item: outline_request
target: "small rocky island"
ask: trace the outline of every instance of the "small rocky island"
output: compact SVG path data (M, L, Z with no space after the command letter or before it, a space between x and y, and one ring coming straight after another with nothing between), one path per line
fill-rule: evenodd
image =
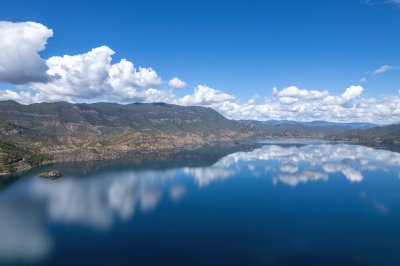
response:
M55 179L56 179L62 176L63 174L63 173L59 171L55 171L55 170L53 171L40 173L39 176L40 177L42 177L54 180Z

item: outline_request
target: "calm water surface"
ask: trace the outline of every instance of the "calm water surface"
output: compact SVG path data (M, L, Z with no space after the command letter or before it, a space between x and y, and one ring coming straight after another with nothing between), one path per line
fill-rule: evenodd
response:
M243 151L230 148L203 149L199 151L178 153L165 159L135 160L128 162L95 162L83 164L61 164L50 167L62 170L65 175L56 181L37 177L38 168L19 178L6 178L0 191L0 264L9 265L254 265L400 265L400 153L357 145L314 142L278 142Z

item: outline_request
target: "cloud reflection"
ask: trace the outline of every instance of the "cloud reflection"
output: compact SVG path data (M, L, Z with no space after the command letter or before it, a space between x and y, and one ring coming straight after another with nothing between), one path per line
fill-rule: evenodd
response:
M217 163L212 166L208 167L186 168L184 168L184 173L188 175L193 177L197 184L201 187L206 186L212 182L218 180L222 180L235 175L236 174L236 170L234 169L230 169L229 166L219 165L221 164Z
M45 199L48 214L51 220L67 223L77 223L101 229L106 229L112 224L115 219L119 218L123 220L131 217L137 208L143 211L153 210L162 197L162 182L167 179L175 176L177 170L168 170L166 171L125 171L115 176L105 173L94 178L62 178L54 182L44 179L35 179L32 185L32 197L39 199Z
M235 164L242 162L247 163L257 161L265 161L264 168L265 173L272 172L276 172L273 178L275 182L278 180L285 184L292 186L314 180L328 180L328 174L337 173L342 173L350 182L361 182L363 179L362 170L374 171L379 169L386 171L391 167L396 166L400 166L400 154L386 150L381 150L363 146L343 144L313 144L315 145L295 146L266 145L251 152L240 152L229 155L223 158L212 167L224 167L228 168ZM214 179L219 178L214 175ZM252 172L254 172L254 166Z
M32 261L39 261L45 258L51 251L53 244L45 226L43 218L43 214L41 209L36 209L32 202L20 198L16 201L6 200L8 195L1 195L0 200L0 264L21 263L28 263Z
M193 182L200 187L205 187L216 181L226 180L240 174L250 174L254 176L270 175L274 184L279 182L293 187L310 181L327 180L331 174L340 173L351 182L361 182L363 178L363 171L385 170L400 166L400 154L385 150L379 150L363 146L340 144L312 144L314 145L291 146L267 145L249 152L238 152L225 156L212 165L203 167L188 167L153 170L140 170L130 169L118 171L98 171L88 176L67 176L54 181L35 177L17 182L5 193L0 193L0 213L8 215L0 215L0 262L39 260L51 253L52 243L44 221L62 224L74 224L100 230L107 230L118 220L124 221L130 219L139 211L153 211L166 194L170 201L177 202L187 194L189 189L187 184L182 184L182 180L178 179L179 175L189 177L186 181ZM374 208L381 213L388 213L388 207L375 201ZM359 195L365 198L365 191Z

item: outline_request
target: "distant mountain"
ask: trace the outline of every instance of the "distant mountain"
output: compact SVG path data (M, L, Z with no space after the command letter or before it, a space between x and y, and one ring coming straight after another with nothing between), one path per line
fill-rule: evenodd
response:
M348 131L349 129L348 127L329 125L324 126L320 125L314 125L292 124L288 123L278 124L271 124L260 122L255 121L253 122L241 122L249 126L252 125L253 127L263 129L266 135L270 137L285 138L322 138L327 135L332 134L341 134Z
M377 126L372 124L366 123L339 123L323 121L301 122L292 121L288 120L270 120L266 121L246 120L239 120L240 123L247 125L247 127L259 128L265 131L265 134L270 137L287 138L323 138L329 135L340 135L345 133L352 129L365 129Z
M395 124L391 125L385 126L380 126L362 130L353 130L348 133L348 134L352 134L360 136L364 136L373 135L383 137L400 137L400 124Z
M379 126L376 124L368 123L356 122L346 123L342 123L323 121L300 122L296 121L286 120L269 120L265 121L247 120L239 120L239 122L241 122L254 123L259 125L264 124L270 125L291 124L302 125L323 126L338 126L354 128L360 129L364 129Z
M333 134L327 138L334 139L339 139L350 140L369 143L379 143L396 144L400 144L400 124L394 124L392 125L375 127L361 130L354 129L337 135Z
M124 105L113 103L73 104L65 102L45 103L27 105L23 105L13 101L4 101L0 103L0 121L7 121L20 126L43 131L56 133L82 131L105 134L122 132L127 130L134 132L153 134L157 133L174 134L195 134L205 139L231 139L250 132L244 125L228 119L223 116L211 108L199 107L195 106L187 107L162 103L149 103L143 104L137 103Z

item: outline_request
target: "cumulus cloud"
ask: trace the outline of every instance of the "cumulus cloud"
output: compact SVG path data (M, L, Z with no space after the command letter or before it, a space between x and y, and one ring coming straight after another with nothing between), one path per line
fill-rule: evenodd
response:
M298 102L298 98L292 97L280 97L279 99L282 104L292 105L293 104Z
M259 99L261 97L257 94L254 95L250 98L252 99L249 99L248 103L250 104L254 104L256 99Z
M350 87L345 90L345 91L341 96L345 101L349 101L352 100L357 97L360 96L363 91L364 90L362 86L350 86Z
M161 79L155 71L151 68L142 68L136 69L132 62L124 59L117 63L111 65L112 56L115 52L107 46L101 46L86 53L75 55L53 56L47 60L48 69L47 73L58 77L46 83L34 83L30 86L35 93L35 100L40 101L49 101L66 100L74 103L77 99L96 100L100 100L104 99L114 101L126 102L131 101L145 101L164 100L164 98L159 96L166 93L150 88L161 84Z
M186 82L183 81L176 77L175 77L169 81L168 85L173 88L176 89L181 89L186 87L187 86Z
M125 60L127 59L123 59L118 63L112 65L109 71L110 78L111 78L110 82L113 87L114 88L118 89L122 87L135 87L146 88L159 85L161 84L161 78L157 74L152 68L145 68L139 67L139 71L136 70L132 62Z
M165 91L154 91L154 87L161 84L161 79L152 68L135 67L132 62L124 59L117 63L111 64L113 52L107 45L95 48L86 53L74 55L54 56L46 60L42 59L38 53L46 48L47 39L53 35L53 31L40 23L30 22L14 23L0 20L0 81L15 84L29 84L24 89L29 91L16 92L9 90L3 90L0 94L0 99L12 99L24 103L33 102L65 100L72 102L78 100L109 100L122 102L164 100Z
M112 60L111 56L115 52L105 46L93 49L88 53L71 56L65 55L61 57L57 56L52 57L47 60L47 64L49 68L48 73L52 75L57 75L59 78L45 84L41 83L37 83L33 84L33 88L39 92L41 96L51 100L55 100L79 98L85 99L96 98L111 90L109 74L111 60Z
M224 100L213 104L210 106L230 118L241 119L269 120L271 119L280 120L285 119L289 120L304 121L323 120L341 122L346 122L359 121L376 123L378 121L385 124L388 120L395 121L400 119L400 117L394 117L393 114L398 109L395 101L400 103L400 99L398 96L388 99L377 100L373 98L367 99L359 98L364 90L363 86L350 86L340 95L330 95L326 92L302 90L294 87L289 89L285 88L280 91L274 87L273 92L274 98L266 99L265 103L256 104L253 100L241 105L238 100L232 101ZM394 103L385 106L390 100ZM314 99L321 95L325 95L318 99Z
M194 93L189 95L184 96L183 98L179 99L178 103L185 105L206 105L204 106L210 105L221 102L235 100L236 98L235 96L225 93L222 91L211 88L206 85L199 85L194 89Z
M45 60L41 58L38 52L44 50L47 43L47 39L53 36L53 31L40 23L30 22L19 22L17 23L5 21L0 21L0 81L1 81L13 84L25 84L31 82L45 82L50 78L47 74L48 67Z
M388 71L394 69L400 69L400 66L394 66L384 65L379 68L373 71L372 74L374 75Z
M341 105L345 107L351 107L351 101L357 97L360 96L363 91L364 90L362 86L350 86L350 87L346 89L344 93L340 96L329 96L325 97L324 102L328 104L335 105Z
M35 100L35 96L33 95L29 92L17 92L10 90L0 90L0 101L9 100L11 100L19 102L23 104L29 104L29 103L37 101L38 99Z
M284 105L292 105L299 102L299 100L308 101L314 101L325 97L329 94L327 90L320 92L321 91L312 90L300 89L295 86L290 86L286 88L285 88L280 91L277 90L277 88L273 87L273 92L272 94L278 98L280 103Z
M301 90L299 89L295 86L290 86L278 92L277 91L275 96L289 98L287 97L296 98L300 98L306 100L314 100L322 98L327 96L328 95L328 91L318 92L320 91L312 90L310 91L305 89Z
M335 122L368 122L385 124L400 122L400 95L381 98L362 98L363 86L350 86L340 95L330 95L327 90L315 90L301 89L295 86L289 86L280 90L272 88L272 98L264 97L264 103L255 100L260 96L254 96L246 102L242 103L236 96L205 85L197 85L193 91L179 98L172 89L177 88L183 88L186 83L176 77L170 80L168 89L157 88L163 81L153 68L136 67L131 61L123 59L119 62L112 63L113 50L106 46L97 47L85 53L73 55L54 56L45 61L36 53L44 49L47 39L52 35L52 31L40 24L31 22L19 23L1 22L2 29L0 34L6 34L12 36L0 44L0 77L0 81L15 83L31 82L21 89L6 89L0 90L0 100L13 100L26 104L35 102L52 101L108 101L124 103L139 102L163 102L184 105L199 105L213 108L230 119L279 120L292 120L301 121L324 120ZM373 72L376 74L398 67L385 65ZM14 47L15 51L11 53L8 47ZM24 45L14 45L17 41ZM17 55L21 56L25 60L19 59ZM6 64L10 60L15 63Z

